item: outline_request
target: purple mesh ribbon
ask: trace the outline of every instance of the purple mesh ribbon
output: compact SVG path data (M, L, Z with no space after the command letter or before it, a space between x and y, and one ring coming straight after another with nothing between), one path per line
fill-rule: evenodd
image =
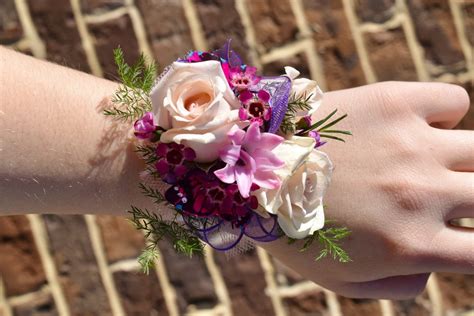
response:
M182 213L184 221L195 234L202 240L208 244L214 249L220 251L226 251L231 249L239 243L244 235L256 241L265 242L273 241L281 237L281 232L279 228L276 215L270 215L267 219L254 212L252 214L247 223L238 227L227 221L214 217L203 218L191 216Z
M230 46L231 42L231 39L228 39L225 44L221 48L214 51L213 50L213 54L214 54L225 60L229 63L230 68L238 67L242 66L243 62L239 55L232 50L231 50Z
M277 77L263 77L257 85L257 89L262 89L268 92L271 96L269 103L271 107L272 111L269 128L268 132L272 133L276 133L278 131L287 111L288 106L288 102L291 90L291 81L289 77L283 76Z

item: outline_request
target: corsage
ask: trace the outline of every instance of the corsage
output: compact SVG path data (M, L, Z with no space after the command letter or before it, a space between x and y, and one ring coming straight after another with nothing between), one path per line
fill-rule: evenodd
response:
M177 251L190 256L203 253L204 244L229 254L252 248L255 242L270 242L285 236L290 244L303 239L301 250L305 250L316 241L321 245L316 260L328 256L343 262L351 261L348 255L341 247L340 241L350 233L346 227L335 227L324 215L324 194L330 182L333 166L327 154L318 149L329 140L344 141L340 135L351 135L349 131L337 130L333 127L347 115L334 119L337 110L313 123L314 113L321 104L322 92L315 81L299 77L299 72L291 67L285 67L283 75L271 77L259 76L256 68L244 63L237 53L232 50L229 41L220 49L209 52L192 51L167 67L155 79L156 65L142 57L133 65L126 64L120 47L113 52L122 83L113 98L113 107L105 110L103 114L132 123L136 142L136 151L148 166L141 174L140 190L154 201L156 208L152 210L130 207L131 220L137 228L144 231L148 241L139 261L146 272L156 260L158 240L168 239Z

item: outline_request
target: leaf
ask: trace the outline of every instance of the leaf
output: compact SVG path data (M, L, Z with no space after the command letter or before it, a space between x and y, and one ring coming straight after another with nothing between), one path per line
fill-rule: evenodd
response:
M344 114L344 115L328 124L323 127L319 129L319 131L323 131L328 128L335 125L336 124L347 117L347 114Z
M320 134L320 138L321 137L337 140L343 142L345 142L345 140L341 138L335 136L324 134Z

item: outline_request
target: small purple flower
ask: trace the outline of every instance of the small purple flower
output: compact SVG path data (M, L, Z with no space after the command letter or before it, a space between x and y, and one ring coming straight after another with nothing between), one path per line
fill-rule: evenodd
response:
M239 226L247 222L251 216L252 210L258 208L258 202L255 196L251 196L248 198L243 198L240 194L236 184L227 184L220 181L213 173L216 168L213 168L207 173L201 169L196 168L187 172L184 178L168 189L165 194L167 201L174 205L179 210L191 216L205 217L216 216ZM258 190L259 186L253 185L252 190Z
M158 128L159 127L155 125L154 121L154 117L152 112L146 112L143 116L143 117L137 120L134 124L135 136L140 139L151 139L154 137L154 133Z
M270 98L270 94L262 89L257 92L256 94L248 90L246 90L240 93L239 98L243 106L239 110L239 118L242 120L248 120L248 119L252 122L258 122L259 126L263 125L264 121L269 121L271 117L271 108L268 102Z
M308 136L314 138L316 142L315 147L313 148L317 148L322 146L327 143L325 142L327 141L321 141L321 139L320 134L316 131L310 131L308 134Z
M214 60L221 61L220 57L214 54L209 52L193 51L189 52L185 59L181 61L193 63L194 62L198 62L210 60Z
M184 176L188 170L186 162L192 162L196 157L194 150L181 144L173 143L159 143L156 149L156 153L158 160L155 165L157 171L165 182L173 184Z
M241 67L237 67L229 68L228 63L223 65L223 70L227 77L230 86L238 91L241 91L249 89L257 84L262 78L256 75L256 67L249 66Z

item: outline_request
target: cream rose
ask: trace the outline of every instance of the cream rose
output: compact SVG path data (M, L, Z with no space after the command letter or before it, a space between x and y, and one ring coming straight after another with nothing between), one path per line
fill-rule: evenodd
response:
M267 212L278 216L278 222L285 234L292 238L301 239L324 227L323 197L330 180L333 167L331 162L325 153L314 150L314 139L306 137L295 137L285 141L274 150L275 154L281 159L285 161L285 167L275 171L282 183L278 189L270 190L259 190L255 192L259 203Z
M196 153L196 162L210 162L216 160L219 155L219 151L227 141L227 133L235 125L242 127L245 122L240 121L238 115L238 109L240 105L229 85L218 61L206 61L195 63L174 62L166 73L152 89L151 96L153 111L159 126L167 130L161 136L161 142L176 142L192 148Z
M285 70L286 74L292 81L292 86L291 95L295 95L297 97L311 96L308 103L311 105L311 109L307 111L301 111L301 110L296 113L296 117L299 118L305 116L311 115L318 109L321 104L323 93L319 87L316 81L305 78L300 78L296 79L300 74L300 72L294 68L286 65Z

